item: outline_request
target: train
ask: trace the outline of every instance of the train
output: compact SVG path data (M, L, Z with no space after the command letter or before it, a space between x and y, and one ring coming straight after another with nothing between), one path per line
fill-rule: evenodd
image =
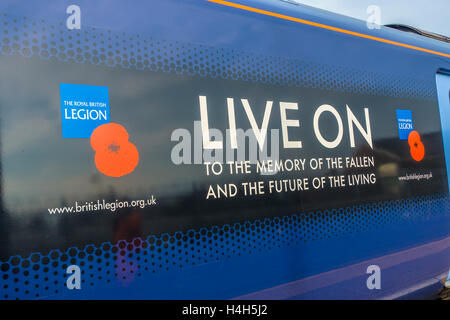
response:
M289 1L263 0L142 0L106 2L33 0L26 3L0 2L0 157L1 161L0 220L0 300L88 299L253 300L346 299L427 299L440 297L450 270L450 45L448 39L387 25L369 29L366 22Z

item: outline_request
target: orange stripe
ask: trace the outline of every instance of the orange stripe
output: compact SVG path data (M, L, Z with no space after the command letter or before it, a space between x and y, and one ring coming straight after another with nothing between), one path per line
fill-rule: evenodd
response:
M227 1L219 0L207 0L207 1L219 4L244 10L261 14L304 24L316 27L322 28L355 36L381 42L399 46L419 51L425 52L450 58L450 55L443 53L423 48L402 43L385 39L343 29L314 22L293 17L268 11L247 6Z

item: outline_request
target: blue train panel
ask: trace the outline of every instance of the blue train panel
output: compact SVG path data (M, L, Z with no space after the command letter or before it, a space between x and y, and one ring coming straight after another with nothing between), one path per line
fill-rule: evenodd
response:
M1 141L0 299L394 299L431 297L441 290L450 266L449 130L450 44L384 27L369 30L364 22L284 1L160 0L111 1L102 7L90 1L32 1L25 3L0 3L0 67Z

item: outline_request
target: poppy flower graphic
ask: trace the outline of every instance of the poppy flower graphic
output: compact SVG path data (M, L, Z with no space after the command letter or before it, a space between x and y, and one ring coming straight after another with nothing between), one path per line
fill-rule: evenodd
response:
M122 125L115 123L108 123L99 126L94 130L90 138L91 146L95 152L95 163L98 170L105 175L112 177L120 177L133 172L139 161L139 153L135 145L128 141L129 137L128 133Z
M408 137L408 143L410 147L410 153L412 158L416 161L421 161L424 157L425 153L425 149L423 143L421 142L421 138L418 132L416 131L411 131Z

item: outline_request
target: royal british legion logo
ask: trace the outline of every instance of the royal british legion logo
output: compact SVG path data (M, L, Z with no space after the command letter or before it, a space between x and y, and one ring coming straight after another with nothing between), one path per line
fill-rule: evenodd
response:
M396 109L397 117L398 129L399 135L399 139L402 140L407 140L410 133L410 132L414 130L413 128L412 113L410 110L402 110Z

